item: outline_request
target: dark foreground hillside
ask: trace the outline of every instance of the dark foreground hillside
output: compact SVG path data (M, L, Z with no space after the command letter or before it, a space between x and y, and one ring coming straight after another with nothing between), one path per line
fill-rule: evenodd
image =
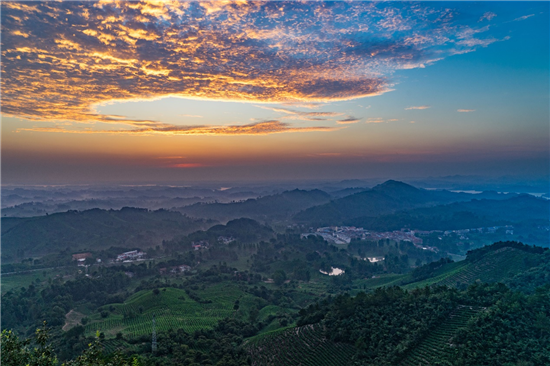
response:
M268 359L260 351L267 348L265 342L257 341L246 346L257 364L292 365L292 355L299 349L309 349L311 334L295 339L309 323L310 329L325 329L316 339L322 339L323 348L332 349L331 358L341 360L348 358L349 364L385 366L450 365L462 366L475 365L534 365L541 366L550 364L550 285L533 295L529 295L513 292L503 285L476 284L462 292L445 287L419 289L408 292L397 287L380 289L371 294L360 294L356 297L340 296L310 307L300 312L301 318L297 323L303 327L287 331L271 338L269 344L281 362L267 363L260 361ZM302 364L312 364L313 356L309 356ZM351 355L349 346L355 346L355 353Z

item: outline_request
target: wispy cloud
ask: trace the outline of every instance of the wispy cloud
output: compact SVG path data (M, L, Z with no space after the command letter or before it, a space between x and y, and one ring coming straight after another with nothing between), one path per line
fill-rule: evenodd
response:
M169 165L169 167L176 168L192 168L203 167L206 165L199 163L174 163L176 164Z
M181 114L179 116L191 118L203 118L203 116L199 115L182 114Z
M325 105L325 103L317 103L297 102L286 102L281 104L283 104L283 105L296 108L297 108L318 109Z
M431 106L427 105L424 105L420 106L413 106L405 108L405 110L423 110L431 108Z
M52 132L63 133L86 134L93 134L97 133L106 134L122 134L145 135L159 134L172 135L265 135L279 133L311 132L316 131L324 132L337 130L338 128L321 126L313 127L295 127L285 123L276 120L272 120L243 125L217 126L182 126L167 124L162 124L147 127L130 129L94 130L89 129L85 130L66 129L61 127L49 128L40 127L26 128L19 128L15 132Z
M466 113L470 112L474 112L477 110L473 109L458 109L457 112L462 112Z
M386 121L382 118L368 118L365 122L365 123L370 124L382 123L386 123Z
M515 19L513 20L516 21L520 21L525 20L531 17L535 16L535 14L531 14L523 16L522 16Z
M348 116L350 117L340 120L337 121L337 124L353 124L358 122L362 119L358 118L356 118L352 116Z
M487 12L483 14L479 20L479 22L486 20L490 21L491 20L497 16L498 15L492 12Z
M490 37L473 40L473 35L484 33L478 24L461 24L450 7L422 3L412 6L389 2L198 2L141 0L136 2L1 2L2 30L2 114L31 120L111 123L130 126L135 131L169 131L163 122L102 115L95 111L96 106L114 101L147 100L172 96L250 102L302 103L309 108L317 108L318 103L378 95L390 90L394 71L423 67L456 53L468 52L493 42ZM337 115L288 114L287 118L317 120ZM275 130L292 130L292 126L284 125ZM174 133L191 133L174 127ZM204 129L220 130L216 125Z
M332 112L328 111L318 112L307 112L299 111L291 109L277 107L257 106L260 108L274 111L280 113L286 114L287 115L281 118L286 119L293 119L315 121L320 121L325 120L330 117L335 117L344 114L340 112Z
M399 119L387 119L376 117L371 117L373 118L369 118L364 122L368 124L386 123L399 121Z
M308 154L305 156L312 157L335 157L342 156L342 153L332 152L327 152L323 153Z

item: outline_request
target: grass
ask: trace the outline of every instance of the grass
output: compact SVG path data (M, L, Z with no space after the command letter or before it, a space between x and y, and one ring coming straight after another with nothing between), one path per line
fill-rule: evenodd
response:
M53 276L60 272L55 270L45 270L31 271L22 273L6 275L1 275L1 293L4 294L9 291L14 289L18 289L22 287L27 287L32 284L38 287L47 284L48 278ZM44 271L46 274L44 277Z

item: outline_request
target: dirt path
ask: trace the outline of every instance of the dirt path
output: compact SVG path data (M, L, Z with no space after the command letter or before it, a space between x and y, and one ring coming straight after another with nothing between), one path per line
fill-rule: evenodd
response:
M75 326L80 324L81 320L85 315L76 311L72 308L66 315L66 321L63 327L62 328L63 331L67 331Z

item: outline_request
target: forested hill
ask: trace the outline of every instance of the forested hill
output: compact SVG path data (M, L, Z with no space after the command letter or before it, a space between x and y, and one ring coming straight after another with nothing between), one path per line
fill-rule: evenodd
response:
M419 230L453 230L501 225L518 223L529 220L539 220L545 227L550 220L550 201L528 195L522 195L510 198L496 200L488 199L476 199L466 202L455 202L450 204L416 208L378 216L368 215L357 217L344 221L345 225L355 226L380 231L398 230L402 228L409 228Z
M480 281L487 283L493 283L500 282L512 285L515 289L520 289L526 292L533 292L535 288L550 282L550 268L547 264L550 259L550 249L546 248L525 245L521 243L507 241L509 242L499 242L468 252L466 260L458 262L454 262L444 259L424 265L415 269L403 279L400 284L410 289L429 285L433 286L440 285L463 288ZM527 279L523 283L519 279Z
M331 198L329 194L320 190L311 190L309 191L296 189L291 191L286 191L282 193L248 200L242 202L224 203L212 203L208 204L200 203L184 207L178 209L179 211L192 217L208 218L224 222L233 219L244 217L253 219L262 222L267 222L287 220L296 213L307 208L328 202Z
M192 244L195 242L205 241L209 245L220 242L219 238L221 237L230 242L246 243L246 244L269 240L275 236L275 232L268 226L263 225L254 220L246 218L242 218L229 221L226 225L215 225L205 231L202 230L192 233L185 237L180 237L173 240L164 242L163 246L171 251L181 250L184 248L191 249Z
M178 212L173 212L164 210L150 211L146 209L130 208L124 208L120 210L108 210L94 209L80 212L76 211L71 211L44 216L28 218L2 218L2 259L5 263L19 260L25 258L45 255L58 252L70 248L71 252L82 250L99 250L113 246L130 248L139 247L144 248L161 244L163 239L171 239L175 236L187 234L213 225L202 220L191 219Z
M401 182L390 180L371 189L334 200L325 204L309 208L293 216L296 221L320 226L329 225L339 225L350 220L363 217L374 217L403 210L463 201L469 201L475 198L479 199L484 198L486 194L475 195L464 193L455 193L443 190L429 190L419 189ZM502 194L486 193L493 198L497 197L502 199L512 197Z
M333 349L349 359L349 350L342 346L335 348L339 343L356 347L352 359L359 364L380 366L399 365L455 365L459 366L476 365L550 365L550 287L542 288L536 294L528 295L513 292L503 285L474 284L464 291L443 287L417 289L409 292L397 287L378 289L370 294L361 293L354 298L344 295L318 303L300 311L299 327L311 324L324 330L324 337L333 342ZM277 351L281 354L300 347L300 342L296 341L291 348Z

